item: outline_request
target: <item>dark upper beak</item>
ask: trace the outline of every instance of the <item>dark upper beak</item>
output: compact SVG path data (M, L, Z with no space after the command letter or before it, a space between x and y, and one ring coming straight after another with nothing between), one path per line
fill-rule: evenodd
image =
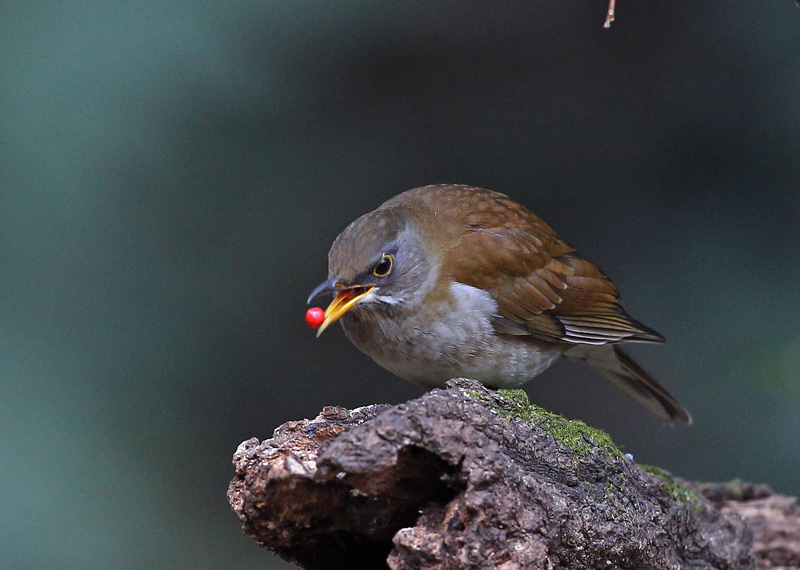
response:
M338 282L338 276L333 276L328 279L319 285L312 291L307 300L307 304L309 304L320 296L329 293L333 293L347 288Z

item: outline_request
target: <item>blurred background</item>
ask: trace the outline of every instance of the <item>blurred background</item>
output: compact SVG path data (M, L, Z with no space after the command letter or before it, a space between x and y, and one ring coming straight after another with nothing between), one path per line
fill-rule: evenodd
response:
M586 368L562 361L526 387L535 403L607 430L634 457L694 480L742 478L800 494L800 46L800 11L792 0L732 0L691 3L618 1L616 23L603 31L606 1L458 2L428 3L302 2L5 2L0 14L0 568L112 568L237 569L290 567L243 535L225 497L235 447L250 436L266 438L284 421L314 417L324 405L356 406L413 399L423 391L391 376L350 345L337 325L318 340L303 322L306 295L325 278L329 244L349 222L404 189L431 183L467 183L505 192L528 206L614 279L631 314L668 337L666 346L640 346L632 351L694 415L694 426L663 427Z

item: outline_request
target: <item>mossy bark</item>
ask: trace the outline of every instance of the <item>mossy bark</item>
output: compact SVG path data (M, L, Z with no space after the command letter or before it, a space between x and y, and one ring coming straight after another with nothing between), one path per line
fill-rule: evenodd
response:
M649 569L707 568L745 569L755 567L750 530L739 516L722 513L698 491L662 472L653 477L619 451L605 433L548 413L528 403L522 392L492 392L474 381L459 379L406 404L370 406L351 411L328 407L315 419L283 424L269 441L247 440L233 456L237 475L230 484L229 499L246 532L267 548L306 569L465 569L626 568Z

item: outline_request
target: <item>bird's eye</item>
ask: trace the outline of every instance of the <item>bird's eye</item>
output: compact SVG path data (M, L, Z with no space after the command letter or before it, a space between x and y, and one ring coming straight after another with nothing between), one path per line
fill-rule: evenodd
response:
M379 262L375 265L372 272L377 277L385 277L392 271L393 265L393 257L388 254L384 254L381 258Z

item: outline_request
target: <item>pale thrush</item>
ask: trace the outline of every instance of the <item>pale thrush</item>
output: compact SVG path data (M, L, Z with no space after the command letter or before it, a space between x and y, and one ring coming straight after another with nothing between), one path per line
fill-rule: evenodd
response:
M502 193L463 185L431 185L404 192L351 223L334 241L329 254L329 278L311 293L309 302L323 293L336 293L317 335L338 319L350 340L380 365L408 381L428 387L441 387L452 377L469 377L493 388L516 388L547 368L560 355L584 361L665 423L677 419L690 423L690 416L656 380L620 348L623 342L663 343L663 336L632 318L620 305L617 288L595 264L581 257L540 218Z

